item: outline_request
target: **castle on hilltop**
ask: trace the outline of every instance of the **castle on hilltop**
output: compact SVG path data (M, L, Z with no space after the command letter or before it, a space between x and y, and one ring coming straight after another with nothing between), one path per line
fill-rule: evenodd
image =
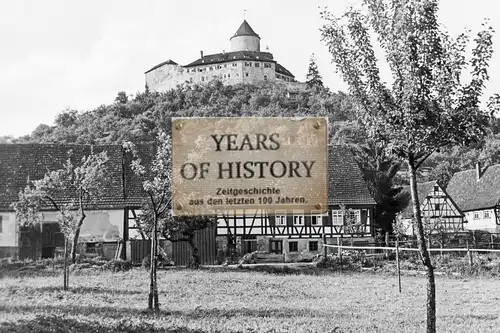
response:
M184 66L178 64L172 60L168 60L157 65L145 72L146 86L152 90L161 91L172 89L181 84L202 84L215 79L221 80L224 84L231 85L243 83L253 84L264 81L279 82L285 83L290 88L302 88L305 84L295 81L294 75L275 60L270 52L260 52L260 36L256 34L245 19L236 32L230 39L231 51L208 55L204 55L200 50L200 58Z

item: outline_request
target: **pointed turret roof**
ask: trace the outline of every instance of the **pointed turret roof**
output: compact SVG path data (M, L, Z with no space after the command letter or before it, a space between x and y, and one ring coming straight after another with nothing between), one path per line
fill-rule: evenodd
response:
M254 36L260 39L259 35L255 33L246 20L244 20L232 38L239 36Z

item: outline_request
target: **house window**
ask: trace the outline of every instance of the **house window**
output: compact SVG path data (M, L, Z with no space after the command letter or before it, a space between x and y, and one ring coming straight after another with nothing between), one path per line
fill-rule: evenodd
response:
M282 212L276 212L275 219L275 224L278 226L285 226L286 224L286 213Z
M290 241L292 242L288 242L289 248L289 252L298 252L298 242L296 241Z
M317 225L321 225L322 223L322 215L311 215L311 225L315 226Z
M294 211L293 221L293 225L298 226L303 226L304 224L304 217L303 213L295 213Z
M477 211L476 210L473 214L473 219L476 220L480 218L479 216L479 212Z
M309 251L318 251L318 241L309 241Z
M435 210L436 211L440 211L440 205L441 204L438 203L434 204L435 208L434 206Z
M335 225L343 225L343 215L341 210L332 210L332 224Z
M260 67L260 64L259 63L255 63L255 67Z
M490 212L491 211L487 210L483 212L483 218L488 219L490 218Z
M439 192L439 186L435 185L434 188L434 192Z

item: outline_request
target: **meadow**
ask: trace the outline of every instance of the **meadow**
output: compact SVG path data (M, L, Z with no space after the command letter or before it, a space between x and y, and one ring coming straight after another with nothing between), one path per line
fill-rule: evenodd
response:
M230 269L204 269L195 271L186 269L169 269L158 271L161 310L158 314L147 312L148 274L144 269L137 268L124 272L81 271L71 275L70 291L64 292L61 287L62 279L58 274L37 274L33 276L5 276L0 279L0 332L249 332L425 332L425 278L420 276L404 276L402 280L403 292L398 292L397 277L388 274L324 272L320 274L286 274ZM500 291L498 280L493 278L453 278L437 276L437 332L498 332L500 325Z

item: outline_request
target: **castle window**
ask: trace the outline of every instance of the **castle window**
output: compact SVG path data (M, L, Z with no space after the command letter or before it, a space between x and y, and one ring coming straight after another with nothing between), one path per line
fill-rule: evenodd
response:
M239 77L240 76L239 73L236 73L236 77Z
M264 76L264 80L267 80L268 79L266 75Z
M224 68L227 68L227 64L224 64Z
M205 81L205 77L202 76L201 79L201 81Z
M211 67L210 65L209 70L212 71L213 69L212 65Z
M227 74L228 78L230 78L230 74Z
M249 73L245 73L246 75L244 76L248 77L249 75Z
M260 64L259 63L255 63L255 67L260 67Z
M250 64L246 62L245 63L245 67L247 67L251 65L252 64Z
M198 71L201 72L204 70L201 68L199 68Z
M237 67L237 63L232 63L233 68L234 67Z
M265 63L264 66L264 68L271 68L271 64L269 63Z

